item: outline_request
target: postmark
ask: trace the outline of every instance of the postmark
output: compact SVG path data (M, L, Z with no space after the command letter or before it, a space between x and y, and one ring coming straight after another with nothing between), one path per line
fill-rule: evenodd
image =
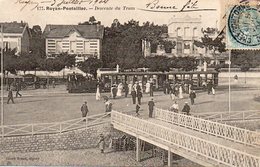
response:
M232 49L260 49L260 11L254 6L249 6L237 5L230 9L230 10L228 18L227 27L227 48Z

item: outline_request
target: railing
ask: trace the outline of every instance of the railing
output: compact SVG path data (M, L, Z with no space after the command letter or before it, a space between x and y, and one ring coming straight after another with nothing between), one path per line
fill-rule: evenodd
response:
M104 119L111 113L104 113L106 114L101 114L89 116L85 118L82 118L74 119L62 122L48 123L28 124L8 125L0 126L0 131L1 129L0 135L1 137L16 136L36 135L39 134L46 134L61 133L74 130L81 129L100 124L108 122L110 122L110 119Z
M213 112L199 113L195 113L196 115L202 118L207 119L218 121L230 122L235 121L243 121L258 120L256 119L260 120L260 111L258 110L250 110L246 111L237 111L227 112L229 111L223 112Z
M236 167L260 167L260 157L253 155L231 148L202 139L167 127L135 117L114 111L113 110L111 116L112 124L119 126L123 129L131 131L139 135L145 135L151 138L156 138L153 140L160 141L170 144L194 153L196 155L200 155L204 157L229 166Z
M161 120L174 124L188 128L208 134L209 134L220 137L237 142L252 146L260 146L260 133L258 132L248 130L228 125L203 119L190 116L182 114L176 113L166 110L155 108L155 118Z

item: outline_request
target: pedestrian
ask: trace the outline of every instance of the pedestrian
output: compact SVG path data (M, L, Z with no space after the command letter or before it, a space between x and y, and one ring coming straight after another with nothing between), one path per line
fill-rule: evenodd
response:
M149 118L152 118L154 108L155 104L153 100L153 98L151 98L148 102L149 114Z
M236 75L235 74L234 79L235 83L239 82L238 81L238 76Z
M96 100L100 100L101 95L100 92L99 84L97 84L96 96Z
M109 98L104 98L105 100L105 112L111 112L112 110L112 102L107 99Z
M21 86L20 82L17 82L16 85L16 97L18 97L18 94L21 98L23 96L18 92L21 90Z
M52 82L53 89L54 88L56 87L55 79L53 79Z
M141 92L143 92L143 85L142 81L139 81L139 84L138 84Z
M166 85L165 83L166 88L166 92L165 90L166 94L168 94L170 93L170 84L168 80L166 80Z
M179 87L179 98L182 99L183 97L183 88L181 84Z
M98 145L100 149L101 153L104 153L105 145L105 139L103 135L104 134L100 134L100 138L98 144Z
M114 84L111 89L112 97L114 100L116 98L117 92L117 86L118 85Z
M150 82L148 81L145 86L146 86L145 91L145 93L149 93L150 91Z
M167 90L166 85L166 81L163 81L163 91L165 95Z
M86 121L85 117L86 117L89 111L88 109L87 102L86 100L83 105L81 107L82 117L84 118L83 121Z
M137 94L138 104L141 105L142 92L140 91L138 91Z
M117 88L117 92L116 96L121 97L122 95L123 88L123 84L121 83L119 83Z
M151 82L150 85L150 96L153 97L153 90L154 92L153 87L153 82Z
M130 96L133 88L132 80L128 85L128 90Z
M189 96L191 101L191 105L194 105L194 101L196 97L196 94L194 90L192 90Z
M139 116L140 114L139 115L140 105L138 104L136 104L136 116Z
M211 81L207 84L208 93L209 95L212 91L213 85Z
M170 107L170 111L172 111L176 113L180 112L179 111L179 106L177 102L178 101L174 101L174 104Z
M126 98L129 92L128 85L126 82L124 85L125 96Z
M215 95L215 89L213 85L212 88L212 94Z
M188 102L185 102L185 104L182 110L182 112L186 113L186 115L190 115L190 105L189 107Z
M134 88L133 87L131 92L132 98L132 100L133 104L136 104L136 96L137 96L136 92Z
M13 95L12 88L9 87L8 93L8 97L7 104L9 104L10 99L14 105Z

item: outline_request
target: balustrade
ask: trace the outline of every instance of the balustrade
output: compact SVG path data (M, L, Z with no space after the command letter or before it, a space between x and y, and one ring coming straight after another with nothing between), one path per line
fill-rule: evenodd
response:
M155 108L155 118L163 121L171 123L177 125L182 126L199 131L205 133L231 140L237 142L253 146L260 146L260 133L236 127L233 126L207 120L200 118L195 117L177 113L166 110Z
M136 133L136 135L144 135L156 138L157 141L166 142L168 143L184 149L198 155L211 159L219 163L226 164L224 165L235 167L260 167L260 157L246 153L244 152L209 141L169 128L152 122L114 111L113 111L111 115L111 120L112 124L119 126L126 130L129 130Z

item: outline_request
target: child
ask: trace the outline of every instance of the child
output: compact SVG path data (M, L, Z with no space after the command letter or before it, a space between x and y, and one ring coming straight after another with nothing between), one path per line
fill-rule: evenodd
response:
M141 115L139 114L140 106L138 103L136 106L136 112L137 116Z

